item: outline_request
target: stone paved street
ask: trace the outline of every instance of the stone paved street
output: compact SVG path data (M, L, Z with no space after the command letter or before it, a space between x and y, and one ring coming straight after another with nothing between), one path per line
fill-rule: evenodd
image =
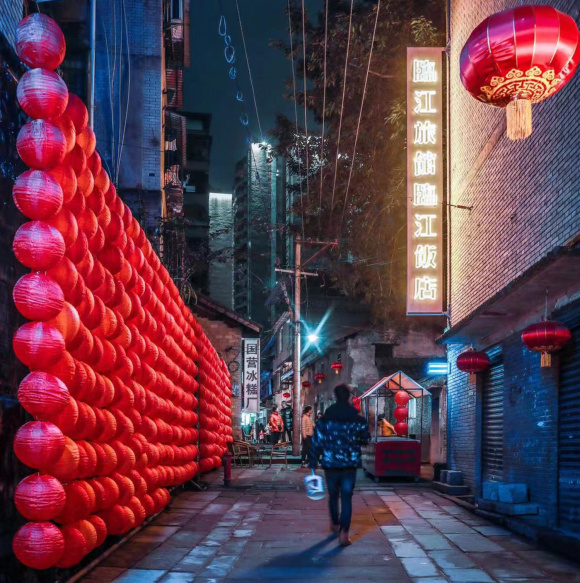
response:
M297 487L305 473L275 468L268 470L251 469L236 472L236 485L253 483L254 487L224 490L217 481L206 492L183 492L174 499L170 508L81 580L85 583L191 583L307 581L330 580L334 583L361 581L400 583L489 583L493 582L580 583L580 567L508 532L471 513L422 485L383 485L379 488L361 479L354 498L353 545L343 550L329 534L326 501L313 502Z

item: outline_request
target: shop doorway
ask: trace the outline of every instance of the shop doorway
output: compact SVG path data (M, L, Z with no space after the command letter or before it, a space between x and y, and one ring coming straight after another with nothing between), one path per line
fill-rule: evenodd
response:
M503 404L504 386L504 366L501 348L498 348L488 352L491 362L490 367L484 376L482 391L482 481L502 481L503 475L504 429L504 408Z

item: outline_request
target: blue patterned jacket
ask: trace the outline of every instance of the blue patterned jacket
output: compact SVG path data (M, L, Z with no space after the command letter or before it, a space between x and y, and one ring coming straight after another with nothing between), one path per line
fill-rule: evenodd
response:
M348 404L337 403L329 407L322 419L317 422L311 444L309 454L310 467L316 467L319 461L321 466L325 469L341 469L361 467L361 446L367 445L371 439L367 422L358 412L355 408Z

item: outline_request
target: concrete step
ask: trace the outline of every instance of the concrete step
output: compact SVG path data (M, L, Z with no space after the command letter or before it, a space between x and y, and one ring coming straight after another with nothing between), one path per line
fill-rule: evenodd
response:
M446 483L433 481L431 486L438 491L445 494L452 496L463 496L469 494L469 487L464 485L450 485Z
M479 499L477 504L479 509L499 514L509 516L534 515L538 515L538 505L533 503L509 503Z

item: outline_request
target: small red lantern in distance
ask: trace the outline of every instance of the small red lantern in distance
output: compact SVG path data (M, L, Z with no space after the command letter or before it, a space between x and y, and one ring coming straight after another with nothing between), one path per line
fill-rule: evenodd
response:
M462 50L460 58L461 81L465 87L477 100L494 106L507 108L507 135L510 140L526 139L532 133L532 104L542 101L562 89L574 75L580 59L580 33L572 17L546 5L520 6L491 15L474 29Z
M311 382L307 381L303 381L302 383L302 387L304 388L308 388L311 387Z
M460 354L457 359L456 363L459 370L469 373L470 377L469 378L470 382L475 382L475 374L482 372L488 369L490 363L489 358L486 353L471 349Z
M545 317L541 322L532 324L525 329L522 334L522 340L526 347L532 351L541 352L541 367L550 367L552 364L551 353L559 350L563 348L571 338L571 333L564 325L558 322L547 320Z
M291 397L291 393L287 392L284 392L286 393L282 393L284 394L282 395L284 399L289 399Z
M325 381L326 375L323 373L316 373L315 376L315 378L318 382L318 384L321 384L324 379Z
M336 375L339 375L341 370L343 369L343 364L340 362L334 362L331 364L331 368L334 370L335 370Z

